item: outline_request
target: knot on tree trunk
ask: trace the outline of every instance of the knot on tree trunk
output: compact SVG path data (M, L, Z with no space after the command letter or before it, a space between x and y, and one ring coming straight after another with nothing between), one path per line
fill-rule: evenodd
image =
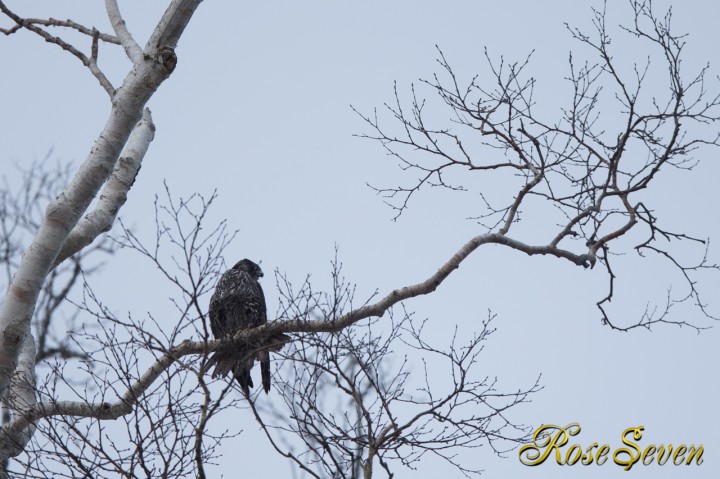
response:
M165 68L168 73L172 73L177 65L177 57L173 49L169 47L163 47L158 50L158 62Z

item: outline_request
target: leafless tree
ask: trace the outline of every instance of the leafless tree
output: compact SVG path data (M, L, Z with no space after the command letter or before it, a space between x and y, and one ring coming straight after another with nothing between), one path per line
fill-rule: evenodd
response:
M37 350L35 361L37 368L46 368L58 360L87 359L87 355L74 344L73 333L88 325L81 322L79 311L62 308L72 291L82 285L83 281L97 272L102 265L101 257L113 254L116 248L106 236L96 243L76 253L49 274L40 292L32 322L32 328ZM0 262L6 274L5 287L10 283L12 273L18 266L23 244L36 232L42 219L42 206L47 204L59 193L70 177L72 164L49 164L49 154L44 160L31 163L26 169L17 164L20 179L13 188L7 176L3 178L3 188L0 192L0 247L3 253ZM3 425L11 420L11 411L4 406ZM2 467L7 466L7 457Z
M593 11L593 34L569 27L570 35L598 62L569 61L570 100L558 120L546 120L534 112L534 79L524 76L530 60L510 64L487 55L491 84L475 78L463 84L440 52L441 73L424 83L449 110L451 126L434 126L425 113L426 103L414 88L408 105L397 88L395 105L387 106L395 126L389 128L376 115L361 115L372 132L361 136L379 141L413 178L407 187L378 188L400 215L427 185L463 190L466 178L508 176L508 199L485 198L476 216L486 232L470 239L427 279L355 305L352 290L334 267L335 287L327 294L315 293L307 281L296 294L281 275L278 287L284 298L276 320L221 341L210 340L203 304L224 266L222 251L235 235L225 223L208 227L206 215L215 195L175 199L167 190L156 204L156 237L148 243L123 226L116 242L150 260L176 290L173 328L164 327L152 315L119 317L83 280L83 297L74 300L69 293L95 263L86 258L112 249L102 235L112 227L139 170L155 130L146 102L176 68L175 47L200 0L172 0L143 49L132 37L114 0L105 2L114 35L68 21L21 17L0 0L0 11L11 24L0 30L8 36L27 29L79 59L110 97L112 108L107 124L86 159L68 182L41 183L38 197L6 196L19 210L3 209L3 251L9 283L0 313L0 391L9 413L0 433L0 460L17 459L9 468L28 477L205 477L205 465L216 460L218 442L241 431L210 428L211 419L248 404L276 449L310 476L371 477L378 470L391 477L396 463L412 468L427 453L439 456L467 475L478 471L455 459L456 449L487 444L500 453L525 434L504 412L527 400L538 384L510 393L498 392L489 371L477 372L476 359L491 331L488 321L472 336L443 348L428 342L419 323L400 306L413 297L430 294L478 247L496 243L530 255L550 255L585 268L603 265L610 284L597 303L605 325L625 330L668 322L702 328L694 323L674 320L669 314L676 301L691 300L710 318L694 278L701 269L719 269L703 254L698 264L684 265L660 241L706 242L661 226L652 208L637 198L665 168L691 169L697 149L718 146L719 95L706 91L707 66L688 76L680 70L685 38L670 32L671 15L656 16L649 1L631 0L633 21L620 31L651 52L648 62L628 71L614 60L604 11ZM617 325L606 311L615 291L611 252L632 229L645 235L636 252L655 252L680 270L690 292L683 298L669 298L664 313L644 316L631 326ZM207 378L207 354L239 343L276 352L283 360L276 379L286 410L272 410L232 393L232 384ZM114 86L97 65L99 43L121 45L132 65L121 86ZM419 357L444 357L452 379L442 382L428 374L415 375ZM548 229L560 223L545 241L517 230L521 215L537 215ZM89 55L53 32L64 27L89 37ZM342 415L318 398L320 391L352 406ZM664 73L666 91L650 88L659 65ZM66 311L81 321L58 327ZM39 382L40 364L48 365ZM554 218L543 207L551 204Z
M34 434L12 469L26 477L170 477L204 476L204 465L217 457L217 445L240 431L207 429L210 420L225 409L238 409L240 396L229 394L231 385L206 382L207 347L183 358L174 356L167 348L190 334L208 340L208 329L199 302L211 290L222 262L221 253L235 235L223 222L210 231L201 230L203 218L216 196L206 199L197 195L175 202L169 195L156 203L157 234L153 246L146 248L128 228L117 238L106 237L96 245L84 249L82 254L56 268L45 284L39 304L52 306L36 310L36 336L44 354L37 358L39 380L36 387L41 406L33 414L54 416L52 421L41 421L32 426ZM122 320L97 297L91 286L90 278L97 269L92 258L100 253L114 252L118 246L136 251L151 261L180 291L173 301L178 321L172 330L161 327L153 316L137 319L130 315ZM20 238L18 230L32 224L36 206L27 209L25 199L46 195L53 196L54 177L62 184L62 174L43 173L34 164L18 195L11 197L6 189L7 203L0 220L9 236L2 237L5 251L11 251L12 238ZM6 419L4 441L13 440L9 432L35 422L33 416L18 416L15 409ZM67 329L61 341L55 341L51 332L61 321ZM121 417L122 423L107 424L97 420ZM5 257L12 263L20 250ZM154 361L155 365L148 371L141 370ZM61 297L53 292L60 286L63 293ZM65 313L76 323L65 321Z
M23 247L39 228L43 215L42 208L58 195L71 176L71 163L50 164L50 152L44 160L32 162L27 168L16 164L20 180L13 187L7 176L3 176L3 187L0 191L0 247L2 251L0 263L5 271L5 287L10 283L13 273L18 267ZM78 313L74 311L68 315L61 314L60 309L71 290L82 284L83 280L95 274L103 264L102 258L112 255L116 249L109 237L102 237L95 243L77 252L56 268L49 274L40 292L32 322L37 351L35 362L41 365L55 357L66 359L84 357L72 344L70 333L77 330Z
M424 455L435 455L468 477L481 471L458 460L459 450L489 445L496 454L503 454L526 438L527 429L510 421L506 414L510 408L527 401L530 394L540 389L539 380L529 388L508 393L499 391L497 378L478 374L478 359L484 343L494 331L490 326L492 316L483 322L480 331L467 338L455 334L446 350L428 343L422 332L427 320L419 321L402 308L398 316L390 310L388 319L370 319L335 333L308 333L281 352L275 381L281 401L251 403L254 414L275 449L313 478L374 478L375 467L381 467L382 474L392 478L398 465L415 470ZM345 282L337 257L332 268L333 287L328 293L314 293L308 280L295 292L286 277L277 275L278 288L283 299L280 306L281 314L289 318L312 314L328 319L341 314L353 303L354 288Z
M685 36L672 33L670 10L662 17L653 12L651 0L630 0L633 16L629 26L620 26L620 34L646 57L628 71L614 58L605 10L593 10L593 30L590 34L566 24L571 37L597 60L579 62L573 54L569 55L567 83L570 96L558 119L546 119L536 112L535 79L526 73L531 57L516 63L493 59L486 49L487 75L478 75L464 83L455 73L441 50L438 61L442 72L419 85L435 93L448 112L451 126L436 126L437 108L431 116L424 113L431 104L413 86L407 103L395 85L395 103L384 105L395 123L388 127L378 116L359 113L372 132L359 136L380 142L390 156L413 177L406 186L374 188L396 212L396 219L408 208L413 197L428 186L458 191L467 190L466 183L482 184L482 180L512 184L502 199L488 199L481 189L476 219L487 232L470 240L448 264L455 266L479 246L491 243L500 244L530 255L551 255L587 268L600 263L609 276L608 288L597 303L604 325L623 330L670 322L699 329L703 326L669 318L670 309L679 302L692 301L707 318L714 319L701 298L695 276L703 269L718 270L718 265L709 262L704 247L696 264L684 265L663 242L687 242L707 247L707 241L662 227L651 206L639 199L643 190L650 188L661 169L691 170L697 161L693 155L702 147L718 147L720 138L715 126L720 118L720 98L716 84L712 93L707 90L709 65L689 74L681 70ZM631 326L613 323L605 308L615 295L611 245L623 248L622 238L640 227L645 238L633 248L642 256L650 251L669 261L684 276L688 292L678 298L671 297L659 314L646 313ZM546 241L516 226L523 218L541 216Z

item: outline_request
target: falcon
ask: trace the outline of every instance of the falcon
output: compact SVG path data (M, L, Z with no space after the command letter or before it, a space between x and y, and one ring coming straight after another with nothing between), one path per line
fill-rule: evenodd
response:
M248 259L243 259L222 275L211 298L209 308L209 317L212 333L217 340L230 337L239 331L256 327L266 323L267 317L265 297L258 279L263 276L262 268ZM246 396L249 396L249 388L254 387L250 371L256 359L260 361L263 390L269 392L271 380L270 371L269 352L250 345L241 345L228 349L216 351L210 362L216 364L212 377L225 376L231 372Z

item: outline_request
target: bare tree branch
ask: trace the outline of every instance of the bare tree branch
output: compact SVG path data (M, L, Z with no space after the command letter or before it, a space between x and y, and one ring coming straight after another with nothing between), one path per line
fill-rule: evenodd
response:
M57 37L50 35L35 24L27 23L0 2L0 11L18 24L59 45L82 60L101 82L113 99L112 107L108 121L85 162L60 196L48 206L43 222L34 239L24 254L0 308L0 329L3 333L0 343L0 395L4 395L18 363L28 359L20 357L21 346L30 335L30 322L45 278L52 268L62 247L95 196L114 170L117 160L131 133L142 116L145 104L159 86L174 70L176 63L174 47L200 0L190 1L175 0L170 2L167 12L156 29L157 40L169 34L170 42L150 43L145 50L142 62L134 65L120 88L113 92L93 62L73 47ZM93 56L97 51L98 34L93 34Z
M451 127L433 127L437 114L426 115L427 102L412 84L408 108L395 85L395 104L385 106L396 126L381 124L376 111L372 116L358 113L372 132L358 136L377 141L413 177L408 185L375 189L395 211L395 220L408 208L412 197L428 186L444 187L454 191L467 191L454 174L452 184L446 180L453 172L465 171L469 175L483 175L490 181L499 175L515 184L514 194L503 199L499 207L490 204L481 190L478 218L488 234L474 238L463 250L472 250L470 243L496 242L530 254L552 254L585 266L594 266L599 259L604 262L611 247L639 226L650 227L650 240L635 250L650 250L656 237L653 223L639 215L651 210L638 200L640 192L650 186L662 168L693 169L693 154L700 147L720 147L720 134L712 126L720 122L720 92L710 93L706 90L707 65L690 76L680 69L685 36L672 33L670 12L661 19L652 10L652 2L631 0L633 25L621 29L652 50L648 58L628 74L620 69L611 51L611 40L604 10L593 10L593 35L567 26L573 38L592 52L599 61L578 67L574 54L569 59L570 101L558 121L548 121L536 112L534 96L535 78L524 76L530 58L514 63L493 59L485 52L491 82L481 82L478 75L463 86L440 49L438 61L443 73L422 81L449 111ZM542 216L543 224L558 224L558 229L546 246L528 246L539 240L516 233L521 211L527 216ZM691 292L684 300L691 298L706 318L714 319L698 296L692 275L702 269L719 269L705 261L688 269L671 260L681 270ZM661 76L648 74L652 63L667 69L669 88L660 89L649 82ZM612 324L602 304L611 300L613 275L609 275L609 292L598 304L603 322L617 329L629 329ZM611 131L604 130L599 123L601 109L605 117L612 116ZM554 218L545 214L546 205L551 204L557 213ZM632 327L647 326L656 322L641 320ZM582 242L575 247L565 246L570 241ZM670 251L661 255L672 258Z
M23 19L8 9L4 2L0 1L0 11L13 20L17 27L2 31L7 35L15 32L20 28L24 28L40 36L48 43L54 43L80 60L88 68L111 98L113 98L115 91L114 87L105 75L99 68L97 64L97 41L99 37L99 33L92 32L93 41L91 57L89 57L72 45L64 41L58 36L52 35L37 25L47 24L54 26L57 22L52 22L52 19L46 22L40 21L30 21L38 19ZM87 30L84 26L82 30Z
M87 279L95 264L87 255L113 250L97 238L114 224L153 137L154 128L146 102L178 64L174 48L201 0L172 0L143 49L127 30L116 0L104 2L116 37L70 21L19 17L0 0L0 11L15 23L1 32L9 36L24 28L80 58L112 98L112 109L106 125L79 171L55 199L28 187L20 201L6 191L0 192L0 258L11 281L0 311L0 387L8 412L0 434L0 472L8 473L8 457L30 477L206 477L220 440L241 433L237 427L210 425L225 411L249 407L275 450L311 477L392 477L397 466L412 468L426 455L434 455L465 475L480 473L456 456L458 450L485 445L502 455L524 437L525 430L506 414L541 388L538 383L511 393L498 392L496 377L475 375L491 317L466 340L457 335L442 349L427 341L422 322L411 319L403 301L433 293L478 247L495 243L528 255L549 255L584 268L605 267L609 285L596 303L604 323L619 331L667 323L699 329L703 327L671 318L670 312L680 302L692 303L704 316L714 319L698 288L698 272L720 270L708 257L707 241L663 227L642 192L655 183L662 169L692 170L697 149L719 146L720 94L707 92L708 66L688 76L681 68L685 37L671 32L671 14L658 18L649 1L631 1L633 19L621 32L655 52L628 71L615 61L605 10L592 10L592 34L568 27L571 36L597 60L582 63L575 54L568 57L568 101L557 120L547 120L535 107L535 79L527 76L531 55L515 63L485 55L488 72L465 82L456 75L444 53L438 48L440 73L412 88L407 102L395 85L394 102L385 107L395 126L388 127L376 114L361 116L371 132L360 136L377 141L412 179L396 187L375 187L400 217L416 194L434 186L460 193L474 189L476 180L505 175L511 187L500 201L480 190L476 220L485 228L416 283L408 283L358 304L335 259L330 291L316 291L307 278L296 291L285 275L276 275L281 300L275 321L222 340L210 340L204 301L225 266L222 252L235 236L225 221L207 228L208 211L217 195L174 198L165 184L165 199L155 199L155 237L149 240L124 226L114 243L139 253L175 292L161 313L127 311L122 318L96 296ZM632 231L646 232L634 249L641 257L650 250L676 270L687 289L676 298L669 289L664 307L648 306L638 322L629 326L615 324L607 307L615 293L616 272L610 258ZM234 383L207 379L210 353L240 348L252 357L265 350L283 358L275 382L287 410L269 410L258 399L234 394ZM97 67L100 42L120 44L134 65L117 91ZM91 39L89 55L49 31L56 27L72 29ZM706 246L698 262L681 261L664 242ZM450 126L436 126L421 89L429 89L449 115ZM517 227L519 222L539 214L549 227L540 239ZM76 307L61 335L53 333L69 305ZM658 64L667 73L665 89L653 89ZM81 301L70 294L83 280L85 289ZM436 364L450 367L443 377L432 374ZM54 178L40 179L48 193L56 183ZM94 210L87 211L97 193L102 192ZM605 128L600 112L613 118Z
M107 43L120 45L119 39L115 36L108 34L98 32L94 29L86 27L70 19L63 20L59 20L52 18L47 19L35 18L24 18L24 23L46 26L69 28L83 34L91 37L95 36L97 32L98 39ZM0 28L0 33L7 35L13 34L22 28L22 25L16 23L14 26L9 29L4 29Z
M389 322L374 320L331 334L310 333L299 336L278 366L276 383L283 402L250 403L256 418L275 450L313 477L372 478L377 464L391 477L396 464L413 469L426 454L435 455L468 477L480 472L457 461L458 449L488 445L499 455L513 448L525 437L527 431L508 420L508 409L527 401L529 395L541 389L537 383L531 388L508 394L496 391L497 379L477 377L478 358L484 342L493 331L488 327L491 317L483 323L482 331L466 341L455 337L448 349L438 349L427 342L423 336L424 321L418 326L405 311L400 319L392 315ZM304 286L294 295L282 277L278 277L281 290L287 288L283 296L292 300L294 310L303 311L307 302L315 305L316 314L326 317L336 309L342 309L352 302L352 288L341 281L323 299ZM449 365L449 370L439 375L436 367L441 364ZM420 365L426 374L411 374ZM333 277L339 276L339 269L334 269Z
M110 22L116 34L128 57L129 57L133 64L139 63L142 59L142 50L141 48L134 39L127 28L121 14L116 0L106 0L105 2L106 8Z
M133 129L131 134L121 153L112 173L100 195L100 199L94 210L77 223L68 236L53 264L53 268L60 264L66 259L88 245L101 234L110 230L120 209L126 201L128 192L134 183L150 143L153 139L155 129L149 109L145 109L142 118Z

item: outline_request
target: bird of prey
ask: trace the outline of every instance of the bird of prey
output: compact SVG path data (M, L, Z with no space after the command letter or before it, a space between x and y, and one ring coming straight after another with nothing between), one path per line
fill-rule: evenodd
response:
M233 335L240 330L256 327L267 322L266 304L263 291L258 280L264 274L258 265L247 259L243 259L222 275L211 298L209 308L209 317L212 333L217 340ZM250 371L256 359L260 361L263 390L268 394L270 387L270 371L269 354L267 350L261 350L251 345L242 345L234 348L216 351L210 362L216 365L212 377L225 376L231 371L245 395L249 397L249 388L254 387Z

